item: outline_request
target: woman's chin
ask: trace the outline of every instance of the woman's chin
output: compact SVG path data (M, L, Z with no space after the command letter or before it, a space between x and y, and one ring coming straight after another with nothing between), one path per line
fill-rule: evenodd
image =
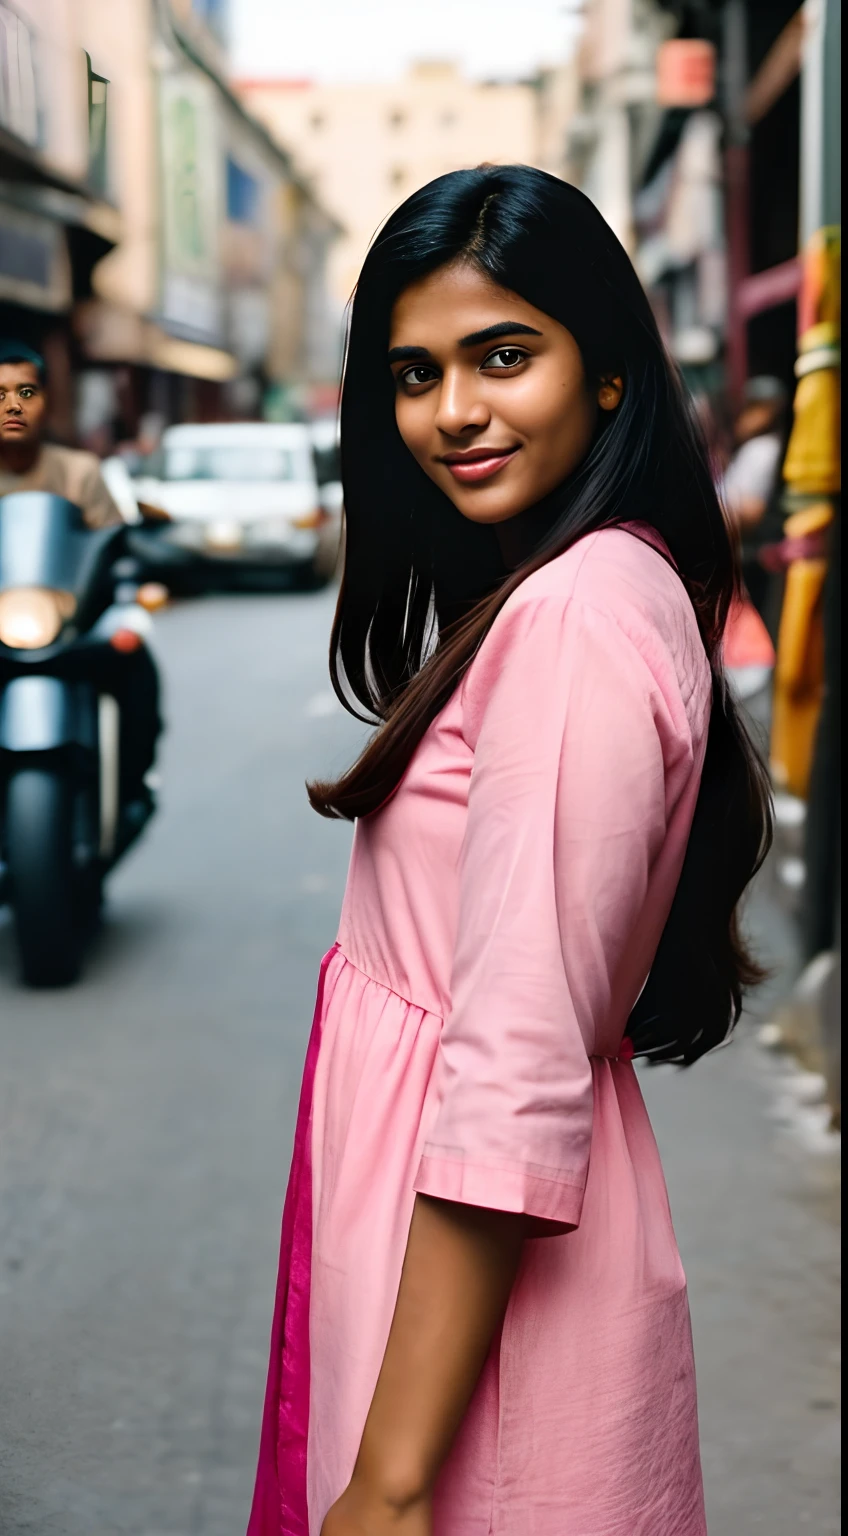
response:
M463 517L470 521L482 524L496 524L505 522L517 516L533 503L525 497L517 496L514 489L507 492L505 488L499 487L481 488L474 492L451 490L450 499Z
M535 507L542 508L547 499L568 476L571 470L567 467L562 474L553 478L543 478L539 484L528 484L526 475L519 483L517 476L511 483L506 480L509 470L503 471L489 484L483 483L472 488L457 485L452 479L448 484L439 481L440 487L464 518L475 523L493 525L508 522Z

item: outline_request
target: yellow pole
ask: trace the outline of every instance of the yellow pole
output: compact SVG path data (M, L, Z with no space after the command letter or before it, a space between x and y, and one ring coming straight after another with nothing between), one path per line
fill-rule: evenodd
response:
M798 554L788 565L777 647L771 742L772 772L777 786L806 799L824 684L823 593L827 565L825 543L841 481L840 424L840 228L822 228L811 237L804 253L804 272L799 314L800 328L794 419L783 472L789 502L795 507L785 526L787 541L800 541Z

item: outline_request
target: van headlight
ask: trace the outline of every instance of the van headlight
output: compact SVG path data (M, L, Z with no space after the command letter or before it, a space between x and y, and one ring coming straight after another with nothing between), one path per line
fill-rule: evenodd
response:
M65 622L72 617L76 607L76 601L71 593L39 588L18 588L0 592L0 642L9 648L32 650L48 647L56 638Z

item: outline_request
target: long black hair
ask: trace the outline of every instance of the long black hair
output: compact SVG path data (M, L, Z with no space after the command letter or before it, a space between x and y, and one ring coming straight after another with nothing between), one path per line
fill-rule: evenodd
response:
M639 520L656 528L671 555L695 610L713 676L713 703L702 783L681 878L650 976L628 1025L638 1054L690 1063L725 1038L740 1014L743 990L761 976L740 936L736 906L770 845L771 819L768 776L726 685L721 658L722 638L737 580L733 546L711 477L707 452L679 376L663 345L652 311L627 254L593 204L571 185L533 168L511 165L452 172L418 190L391 216L368 252L352 304L342 395L341 448L347 535L345 565L331 641L331 677L344 706L380 724L359 760L336 782L310 785L310 802L321 814L352 819L374 812L394 792L424 732L454 690L508 596L532 572L593 530ZM408 286L457 259L473 262L485 276L563 324L577 340L588 379L621 374L625 389L615 412L603 412L584 463L542 504L522 515L529 553L517 570L506 570L493 529L465 520L405 449L395 422L395 386L386 360L393 303Z

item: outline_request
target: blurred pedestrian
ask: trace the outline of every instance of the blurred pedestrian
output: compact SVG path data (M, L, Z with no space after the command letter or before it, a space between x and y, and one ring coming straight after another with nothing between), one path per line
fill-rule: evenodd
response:
M782 462L786 445L787 391L779 379L767 375L749 379L744 389L742 403L734 421L732 450L722 478L721 493L726 508L738 532L740 560L747 597L767 625L775 627L777 616L771 612L774 584L760 557L764 546L782 538L783 510L780 499Z
M727 1037L756 969L737 931L736 906L769 841L767 780L722 680L721 641L734 581L734 556L707 462L645 296L624 251L590 201L559 178L514 165L451 173L417 192L390 217L367 256L354 297L342 403L342 454L350 537L332 644L331 673L340 696L383 722L356 764L336 782L311 785L313 808L358 823L338 941L323 963L287 1194L267 1396L250 1536L465 1536L494 1530L516 1536L705 1536L689 1309L659 1158L630 1058L692 1062Z
M45 442L47 403L45 367L42 357L27 345L12 338L0 340L0 496L16 491L35 490L48 491L63 496L81 508L87 527L101 528L121 521L121 515L105 483L96 454Z
M724 475L723 493L726 506L739 529L744 543L751 532L762 524L778 482L785 443L785 425L787 394L783 384L776 378L765 376L750 379L745 386L742 403L734 424L734 449Z
M775 660L774 645L766 623L770 577L760 558L764 542L778 535L780 472L785 445L785 421L788 398L782 382L774 377L762 376L750 379L745 386L742 404L734 423L734 446L726 466L719 476L719 490L738 537L740 563L744 588L732 605L725 636L725 663L742 695L749 698L769 687Z

